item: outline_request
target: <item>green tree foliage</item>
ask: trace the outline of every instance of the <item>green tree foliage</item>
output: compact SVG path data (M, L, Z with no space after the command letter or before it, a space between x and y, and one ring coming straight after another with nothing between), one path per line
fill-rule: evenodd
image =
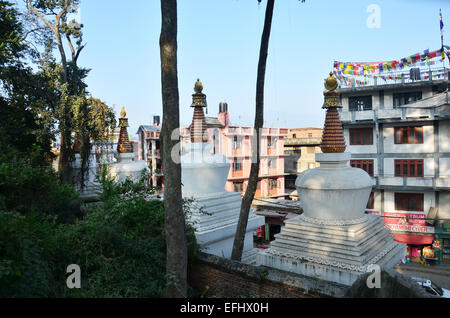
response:
M145 186L145 175L140 182L134 183L128 180L119 184L107 179L103 181L104 189L102 204L94 205L86 216L72 224L59 224L51 218L33 214L23 216L13 213L0 212L0 297L164 297L166 282L165 270L166 254L164 228L164 202L151 199L152 191ZM78 264L81 269L81 289L68 289L66 285L67 274L66 269L69 264ZM195 256L196 244L194 230L188 226L189 255L191 259ZM189 213L187 204L184 212Z
M55 99L54 92L45 73L34 73L23 61L28 57L33 57L34 53L24 42L24 31L18 17L18 13L11 3L0 0L0 64L0 121L0 209L27 214L35 212L47 215L58 215L61 221L71 221L80 213L80 205L77 194L69 187L60 184L50 164L52 157L50 150L50 141L52 137L52 128L53 122L49 115L49 107Z
M18 12L10 2L0 0L0 47L0 152L5 153L15 150L21 154L25 154L38 148L44 158L50 159L50 140L53 136L52 125L52 120L48 115L47 108L55 98L44 74L34 74L31 69L23 61L27 58L32 58L36 52L26 45L24 39L24 31L18 18Z
M76 218L81 216L79 195L73 189L70 185L62 184L54 171L50 165L46 164L39 165L34 162L38 160L33 158L34 154L40 159L41 155L39 151L36 151L31 154L31 158L12 152L0 155L0 209L18 212L24 215L35 213L57 216L60 222L73 222Z
M25 31L19 19L20 15L11 3L0 0L0 204L0 297L163 297L169 280L166 274L166 246L164 205L160 200L151 200L152 190L145 187L146 176L137 184L128 180L119 184L105 178L102 202L89 208L85 215L80 212L80 199L71 186L61 183L51 166L50 142L55 132L52 127L58 122L61 134L72 139L72 133L78 133L84 141L104 141L108 132L116 125L112 110L100 100L89 97L83 79L87 76L88 70L78 68L75 62L82 47L81 34L77 27L68 23L64 13L59 16L61 35L77 39L77 49L73 51L71 62L57 63L53 57L53 38L46 37L46 50L40 54L30 48L26 39L30 30ZM65 6L70 1L32 1L40 14L51 15L56 8L70 13L72 6ZM67 274L66 269L69 264L80 264L82 273L82 288L70 290L66 285ZM186 233L190 258L195 255L196 245L193 228L187 225ZM38 57L40 62L38 71L34 71L24 61L35 61ZM184 213L188 212L188 205L184 204Z
M51 293L52 287L52 274L50 270L50 265L46 258L46 252L56 245L51 234L54 230L53 224L51 219L45 219L41 215L33 214L25 216L19 214L15 212L5 212L0 209L0 297L46 297Z
M50 78L57 93L58 100L54 108L54 119L58 123L61 140L61 149L59 159L59 168L62 181L70 183L71 169L70 162L73 158L74 148L74 132L81 140L82 168L81 181L84 186L84 175L88 168L89 160L89 152L91 148L91 142L97 143L102 141L105 137L104 131L115 123L114 115L112 109L102 102L89 96L85 80L90 70L78 66L77 62L80 54L85 47L83 43L83 25L71 18L71 14L77 11L79 4L79 0L24 0L29 11L28 19L35 25L35 30L43 29L47 31L47 36L44 44L45 50L41 56L41 66L44 73ZM60 62L56 62L52 54L55 49L59 50ZM90 120L89 116L91 116L97 120ZM67 55L71 55L71 59L68 59ZM103 123L97 119L104 119ZM69 54L65 51L69 48Z
M85 177L89 167L89 157L93 144L95 144L97 151L99 148L102 152L105 146L111 141L111 133L116 126L116 122L115 115L112 108L109 107L99 99L91 97L87 98L83 93L73 105L74 121L74 131L80 144L80 153L82 161L81 173L80 178L82 188L84 185Z

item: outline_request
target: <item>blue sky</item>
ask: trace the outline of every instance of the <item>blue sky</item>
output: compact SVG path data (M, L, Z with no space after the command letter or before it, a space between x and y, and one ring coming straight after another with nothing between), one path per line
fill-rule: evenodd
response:
M335 1L329 0L309 0L305 3L295 0L276 0L275 6L266 76L265 109L265 125L291 128L298 127L322 127L325 113L321 108L323 100L323 80L332 69L334 60L347 61L378 61L398 59L427 49L435 50L440 48L439 7L443 12L446 44L450 44L450 1L444 0L384 0L380 1L350 0ZM253 125L257 68L260 40L264 19L266 0L259 5L256 0L178 0L178 66L181 125L188 125L192 119L191 96L196 79L201 78L208 103L208 116L217 116L219 102L227 101L232 125ZM79 60L79 65L93 69L87 79L90 94L114 106L118 115L122 106L126 107L130 124L129 133L133 136L140 124L152 124L152 115L162 115L159 43L161 23L160 0L81 0L81 21L84 25L84 40L88 43ZM381 10L381 28L369 28L366 22L370 14L366 10L370 4L377 4Z

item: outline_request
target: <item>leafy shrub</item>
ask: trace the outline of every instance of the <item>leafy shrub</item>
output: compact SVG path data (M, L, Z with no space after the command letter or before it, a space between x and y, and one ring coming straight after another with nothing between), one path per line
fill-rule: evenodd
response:
M46 253L55 246L51 243L52 235L55 223L49 218L45 218L34 213L24 216L16 212L8 212L0 211L0 297L47 297L51 292L52 279L49 264L46 259Z
M9 211L16 211L23 214L36 213L58 216L59 221L64 222L73 222L76 218L82 216L80 206L81 202L77 193L70 185L60 183L59 179L50 165L45 163L40 165L34 164L32 156L27 157L14 153L0 155L0 208Z
M0 217L0 297L164 297L166 281L165 272L166 250L164 227L164 203L151 197L152 190L145 187L144 178L135 184L129 180L119 183L104 179L104 193L101 204L92 204L86 216L71 223L58 223L55 218L34 213L25 215L1 212ZM68 289L66 285L67 274L66 269L69 264L78 264L81 269L81 289ZM187 226L190 260L195 256L196 247L195 234L191 227Z

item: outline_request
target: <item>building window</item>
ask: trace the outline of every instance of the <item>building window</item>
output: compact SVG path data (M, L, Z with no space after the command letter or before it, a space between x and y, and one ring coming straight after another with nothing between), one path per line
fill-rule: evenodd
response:
M276 160L274 159L269 159L268 164L269 169L276 169L277 165L276 164Z
M242 139L241 139L236 136L234 136L233 141L233 149L241 149L242 143Z
M293 139L296 139L297 138L296 134L293 134Z
M349 97L349 110L352 111L359 111L372 110L372 96L357 96L355 97Z
M415 126L410 126L412 127L395 127L394 130L394 136L395 134L394 140L395 144L423 144L423 127L419 126L413 127Z
M366 209L373 210L374 208L374 192L371 192L366 208Z
M416 101L422 99L422 92L420 91L418 92L398 93L393 95L393 102L394 107L399 107Z
M308 133L308 138L313 138L313 134L312 133Z
M269 179L269 188L270 190L278 188L277 187L277 179Z
M268 136L267 138L268 148L273 149L277 148L276 147L276 138Z
M373 145L373 129L371 128L352 128L354 129L349 129L350 135L350 145Z
M243 192L243 182L234 182L234 192Z
M233 170L236 171L242 171L242 167L243 165L242 160L240 160L234 159L233 164Z
M421 160L395 160L395 176L398 177L423 177L424 175L424 163L423 159L419 159Z
M424 194L422 193L395 193L395 209L399 211L424 211Z
M371 176L373 177L374 173L374 161L372 160L351 160L350 163L351 166L355 168L359 168L364 170L365 171Z

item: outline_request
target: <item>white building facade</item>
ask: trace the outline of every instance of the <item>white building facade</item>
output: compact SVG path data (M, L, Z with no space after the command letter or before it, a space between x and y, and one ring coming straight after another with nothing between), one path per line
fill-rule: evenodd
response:
M398 241L412 245L426 245L434 243L435 228L450 218L450 111L448 87L450 82L446 79L393 84L346 88L339 89L343 108L340 114L348 151L352 154L351 165L365 170L372 177L373 190L367 206L367 212L384 216L387 225Z
M138 136L138 159L146 162L151 173L149 181L150 186L156 187L158 192L163 190L164 186L164 180L162 164L160 138L161 128L159 116L154 116L154 121L153 125L141 125L136 133Z

